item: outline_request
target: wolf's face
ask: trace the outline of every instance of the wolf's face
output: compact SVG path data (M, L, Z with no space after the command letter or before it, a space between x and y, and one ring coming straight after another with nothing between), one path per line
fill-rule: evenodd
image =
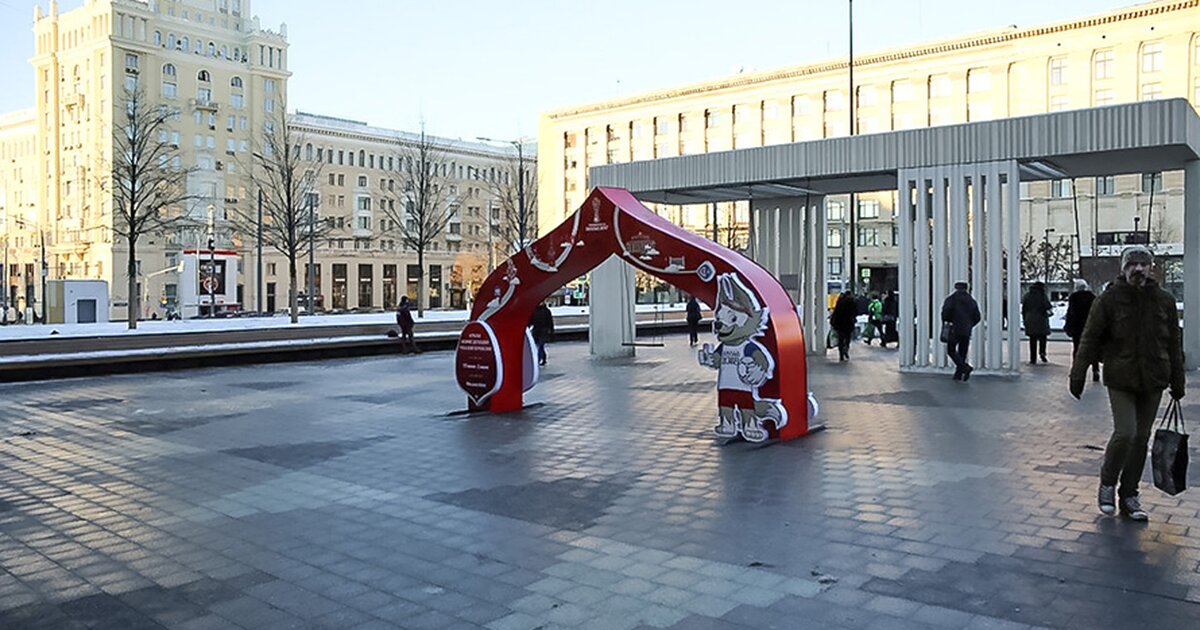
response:
M725 274L718 277L718 302L714 318L714 332L720 342L733 345L741 343L764 331L766 311L759 306L755 298L733 274Z

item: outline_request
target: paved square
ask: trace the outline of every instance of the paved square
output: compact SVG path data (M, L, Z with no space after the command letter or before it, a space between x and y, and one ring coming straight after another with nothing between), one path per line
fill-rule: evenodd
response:
M1052 343L1052 362L1011 379L976 378L964 385L943 377L898 374L894 352L855 344L850 364L816 360L809 370L828 430L786 444L717 446L708 434L715 416L715 373L697 365L683 336L667 336L664 348L640 348L636 360L591 361L585 343L554 344L543 382L529 397L545 404L506 416L446 416L465 405L453 382L451 352L0 385L0 628L476 628L524 630L559 628L1200 628L1200 494L1167 497L1147 484L1142 495L1153 519L1146 525L1100 516L1093 505L1099 459L1110 421L1103 389L1091 386L1080 404L1065 392L1069 345ZM1184 414L1200 420L1194 388Z

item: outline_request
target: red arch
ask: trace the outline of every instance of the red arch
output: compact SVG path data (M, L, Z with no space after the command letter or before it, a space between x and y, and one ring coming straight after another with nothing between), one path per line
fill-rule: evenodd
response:
M775 277L753 261L732 250L684 230L650 211L624 189L596 188L576 213L550 232L500 265L485 281L476 296L470 322L460 338L458 357L460 386L477 397L471 400L472 407L498 412L518 410L523 407L523 356L526 327L534 308L552 293L613 255L715 306L717 302L717 275L734 273L768 311L765 332L757 338L774 360L773 376L757 390L763 396L780 401L787 414L787 422L781 430L771 430L772 435L786 440L807 434L809 422L805 346L801 326L793 301ZM497 388L490 395L464 375L463 368L483 355L493 351L489 344L495 344ZM475 350L474 359L467 358L466 350Z

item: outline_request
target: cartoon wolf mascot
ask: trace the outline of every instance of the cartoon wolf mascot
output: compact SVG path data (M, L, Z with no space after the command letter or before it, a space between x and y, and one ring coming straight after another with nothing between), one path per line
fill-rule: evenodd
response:
M717 299L713 327L720 344L715 348L706 342L698 353L698 363L718 370L719 423L713 430L721 438L733 438L739 435L749 442L764 442L770 436L764 422L770 420L776 430L787 424L787 414L780 401L759 398L759 388L774 376L775 362L765 346L754 339L766 331L769 312L745 286L736 274L728 273L717 276Z

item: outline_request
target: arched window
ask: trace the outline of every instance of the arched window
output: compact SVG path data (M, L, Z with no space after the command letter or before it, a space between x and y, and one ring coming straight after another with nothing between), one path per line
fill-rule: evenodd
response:
M305 147L305 159L310 161L313 160L313 145L309 142Z
M160 31L155 31L153 34L153 39L154 45L159 46L162 44L162 37Z
M361 150L360 149L358 156L358 160L359 166L364 166L365 164L365 152Z
M179 48L185 52L189 51L189 39L185 36L184 36L179 40L180 44Z
M173 77L177 74L175 66L171 62L163 65L162 69L162 73L164 77L169 76Z
M243 82L241 78L237 76L233 76L230 81L231 88L239 89L243 88Z
M211 78L210 73L206 70L200 70L197 76L197 80L201 82L210 82Z
M220 51L219 54L220 58L224 59L228 58L228 50L227 46L223 45L220 47Z
M209 41L207 48L207 54L211 57L215 56L216 52L216 48L214 42Z
M241 52L239 47L233 47L233 55L232 59L235 61L241 61Z
M176 48L177 41L175 36L173 33L169 33L167 39L167 48Z

